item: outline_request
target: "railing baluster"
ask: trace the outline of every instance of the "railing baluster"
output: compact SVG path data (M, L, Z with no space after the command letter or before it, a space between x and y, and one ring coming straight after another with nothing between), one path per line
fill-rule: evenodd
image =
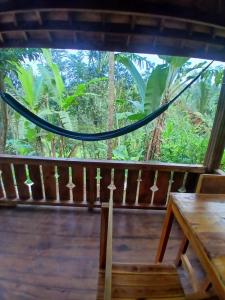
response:
M155 173L154 171L142 170L141 174L139 196L138 203L139 205L146 204L144 205L149 204L150 206L152 196L152 192L151 188L154 184Z
M186 184L187 180L188 172L185 172L183 178L182 186L178 189L179 192L184 193L186 192Z
M136 197L135 202L135 206L138 206L139 195L140 189L140 184L142 180L141 177L141 171L140 169L138 173L137 186Z
M87 201L89 208L93 208L94 205L97 199L97 184L96 180L97 172L97 168L95 167L88 167L90 168L86 168L86 185Z
M155 173L153 185L154 186L150 187L151 192L152 190L151 201L151 206L153 206L154 202L155 194L158 190L157 182L158 178L158 170L156 170Z
M0 170L0 198L2 198L6 199L6 194L4 185L2 177L2 170Z
M59 192L59 197L60 201L69 201L70 199L70 190L68 187L69 181L69 170L68 166L64 166L61 165L57 166L58 173L59 177L58 176Z
M100 168L97 168L97 174L96 178L97 188L97 201L100 201L100 186L102 177L101 176L100 172L101 172Z
M53 165L42 165L43 179L44 184L46 201L55 201L57 200L56 187L55 168L55 166Z
M72 173L72 169L73 168L69 167L69 181L67 185L66 186L69 190L69 198L72 203L74 201L73 194L73 189L75 188L75 184L73 182Z
M167 206L169 198L169 195L171 191L173 183L174 183L174 178L173 180L174 176L174 171L171 171L171 175L170 176L168 188L166 202L165 206Z
M122 205L124 206L126 204L127 190L127 186L128 174L128 170L126 169L124 170L125 174L124 172L125 175L123 187L123 198Z
M83 166L75 165L72 168L72 179L73 183L75 186L73 189L73 201L79 203L83 203L84 201L84 170Z
M108 188L111 182L111 178L112 170L110 169L109 169L104 168L100 169L101 178L100 185L100 201L103 202L107 202L109 201L110 191Z
M157 185L158 189L155 193L154 201L153 205L160 206L164 206L166 203L167 197L170 178L171 174L170 171L160 171L158 172Z
M133 205L134 205L136 200L137 186L138 181L137 183L138 178L139 170L128 170L127 186L126 197L126 204Z
M54 178L55 176L56 191L56 201L59 202L60 202L59 187L59 177L58 168L59 167L55 166L55 173Z
M16 179L14 167L14 164L11 163L10 166L12 175L13 183L15 189L16 197L17 201L19 198L18 189Z
M28 165L29 174L30 178L31 179L33 183L31 186L32 199L35 200L41 200L44 198L43 195L42 184L41 177L40 166L38 165Z
M0 168L2 172L2 177L3 183L5 190L6 198L9 199L16 199L17 197L15 186L13 178L12 170L11 165L10 163L1 163L0 166Z
M116 189L114 192L114 203L122 205L123 201L124 188L125 174L125 170L123 169L114 169L114 182Z
M33 182L30 177L28 166L27 163L25 166L27 179L26 179L25 183L28 187L29 193L29 200L33 200L32 195L31 188L34 183Z
M28 185L26 184L27 180L26 168L25 164L15 164L14 167L15 174L17 186L19 197L20 200L26 200L30 199L30 194Z
M174 181L172 186L171 188L171 192L178 192L179 188L181 187L183 182L184 172L175 172L177 171L174 172L173 181Z
M40 166L40 170L41 180L41 184L43 196L43 200L46 201L46 199L45 186L44 181L43 168L41 164Z

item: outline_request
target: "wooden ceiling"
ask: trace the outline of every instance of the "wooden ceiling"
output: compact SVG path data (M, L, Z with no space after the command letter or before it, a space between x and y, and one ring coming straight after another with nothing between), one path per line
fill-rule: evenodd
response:
M46 47L59 48L104 50L151 53L197 57L221 60L225 61L225 1L221 0L126 0L103 1L95 0L60 0L0 0L0 47Z

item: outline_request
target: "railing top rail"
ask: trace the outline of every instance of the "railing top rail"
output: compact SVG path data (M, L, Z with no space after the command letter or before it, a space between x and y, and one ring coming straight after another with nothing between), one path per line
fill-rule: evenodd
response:
M69 158L51 158L31 156L22 156L16 155L0 154L0 163L26 164L35 165L55 165L59 166L61 165L66 166L77 165L87 167L111 168L122 169L126 169L133 170L131 169L154 170L167 171L171 170L181 172L206 173L206 167L200 164L181 164L175 163L153 162L145 162L127 161L105 160L78 159Z

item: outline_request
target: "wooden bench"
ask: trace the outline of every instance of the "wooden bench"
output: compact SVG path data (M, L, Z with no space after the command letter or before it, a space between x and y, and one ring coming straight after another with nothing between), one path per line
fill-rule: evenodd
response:
M175 300L186 299L180 281L176 268L172 265L155 265L121 264L113 264L112 269L112 288L111 295L107 298L104 297L105 291L105 274L104 270L100 270L99 274L98 291L97 300L122 299L127 299L131 300L136 299L173 299Z
M185 295L177 270L176 265L158 264L146 265L148 264L113 264L112 259L113 223L113 194L114 186L110 185L110 198L109 203L103 203L101 210L100 250L99 274L98 283L97 300L120 300L124 299L129 300L175 299L188 299L192 300L209 299L215 299L203 291L200 294L196 289L192 295ZM183 250L187 246L185 238L183 247L180 251L178 261L182 261L183 264L187 266L187 270L191 272L191 268L189 268L189 262ZM204 284L208 285L208 281Z
M157 265L129 264L112 264L112 239L113 217L113 186L111 186L110 197L109 203L103 203L101 210L100 250L100 266L98 282L97 300L126 299L159 299L163 298L170 299L185 299L184 291L183 291L177 271L174 265Z

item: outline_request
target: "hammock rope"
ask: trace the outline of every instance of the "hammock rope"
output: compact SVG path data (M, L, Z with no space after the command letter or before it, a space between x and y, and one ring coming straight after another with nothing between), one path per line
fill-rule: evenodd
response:
M142 119L134 123L115 130L97 133L89 134L91 133L84 133L74 132L54 125L39 117L29 110L15 99L13 96L8 93L4 92L0 90L0 98L12 108L21 115L25 118L39 127L43 129L52 133L73 139L77 140L86 141L96 141L105 140L121 136L127 134L136 130L146 125L151 122L158 117L168 109L170 105L174 103L202 74L206 71L213 62L212 60L206 67L201 70L199 74L186 85L176 96L166 103L162 105L153 112L148 115Z

